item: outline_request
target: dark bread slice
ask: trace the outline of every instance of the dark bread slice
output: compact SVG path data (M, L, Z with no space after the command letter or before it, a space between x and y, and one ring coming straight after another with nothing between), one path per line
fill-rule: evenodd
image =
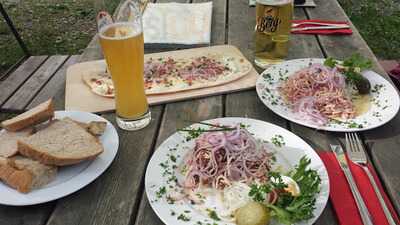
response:
M45 102L42 103L26 112L23 113L15 117L8 120L3 121L1 124L2 127L9 131L14 131L12 132L18 131L23 129L40 123L46 121L50 119L54 116L54 111L52 99L50 99Z
M0 162L0 179L13 188L17 190L22 193L27 193L34 189L39 188L49 183L55 179L57 172L57 167L44 165L37 161L21 156L15 156L8 159L3 158Z
M87 160L93 159L103 152L103 147L96 137L95 137L77 123L71 119L66 117L60 120L53 121L44 129L38 131L34 134L26 138L18 139L18 149L19 153L29 158L35 159L44 164L62 166L75 164Z

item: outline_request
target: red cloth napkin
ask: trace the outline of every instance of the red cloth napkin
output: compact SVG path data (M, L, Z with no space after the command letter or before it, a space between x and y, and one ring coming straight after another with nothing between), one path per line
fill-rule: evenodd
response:
M344 174L338 162L335 157L334 153L330 152L318 152L327 169L330 182L330 197L339 221L339 224L344 225L363 225L362 221L360 216L354 199ZM374 224L381 225L388 225L385 215L380 205L378 198L375 193L373 187L363 169L358 165L353 163L348 160L350 168L359 190L370 213ZM399 218L387 195L386 195L374 169L370 164L368 166L384 198L386 203L394 218L397 224L400 224Z
M347 29L328 29L324 30L318 29L299 31L291 31L291 33L296 34L310 34L329 35L351 35L353 31L349 28L345 28ZM344 25L344 24L348 25L348 23L346 22L335 21L319 20L295 20L291 21L294 23L309 22L314 22L327 23L335 25L337 24ZM296 26L296 28L313 27L318 27L321 25L315 25L306 24L302 25Z

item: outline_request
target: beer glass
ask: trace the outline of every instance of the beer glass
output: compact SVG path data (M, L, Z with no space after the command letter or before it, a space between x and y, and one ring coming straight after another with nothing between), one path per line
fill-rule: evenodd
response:
M98 20L99 28L99 38L101 47L106 60L107 66L112 78L115 90L116 120L119 127L126 130L138 130L148 125L151 120L151 115L145 93L144 84L144 45L140 6L137 1L127 0L121 7L114 21L112 19Z
M293 12L293 0L256 0L256 24L254 37L255 45L254 55L255 57L255 64L262 68L267 68L269 65L281 62L285 59L288 53L289 35L291 28L291 23Z

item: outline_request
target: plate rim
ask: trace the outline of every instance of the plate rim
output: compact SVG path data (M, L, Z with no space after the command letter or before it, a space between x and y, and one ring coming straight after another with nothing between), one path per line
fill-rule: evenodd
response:
M307 222L307 224L313 224L322 214L327 205L329 199L330 189L330 181L326 167L322 160L318 154L311 145L306 142L306 141L296 134L284 128L272 123L265 121L257 119L242 117L220 117L211 119L203 120L201 121L209 123L216 120L242 120L251 121L254 123L258 123L275 128L279 130L283 131L302 142L307 148L302 150L309 154L313 155L313 159L314 158L318 159L322 169L323 174L326 179L326 195L321 195L323 202L323 206L321 210L318 215L304 222ZM154 151L152 155L146 168L145 177L145 190L146 196L149 200L148 201L153 211L162 222L167 225L170 225L165 218L161 217L160 212L156 211L155 204L150 199L151 194L149 193L151 187L148 186L148 182L150 175L149 169L151 164L155 157L156 152L160 150L160 148L174 138L175 135L179 135L179 131L176 131L166 138ZM194 123L186 127L194 126ZM173 224L181 224L179 221Z
M57 110L55 114L54 118L60 118L69 117L73 119L79 120L78 116L86 117L86 116L94 118L100 121L105 121L110 129L110 136L108 140L112 140L111 145L109 148L109 154L108 158L105 158L105 164L102 165L102 167L97 167L100 165L94 164L97 161L101 155L91 162L89 164L86 168L79 173L72 177L66 181L53 186L47 187L50 189L49 192L60 191L53 189L61 186L65 190L58 194L46 196L46 191L39 196L34 197L34 199L30 199L29 195L30 193L23 194L16 191L17 190L12 189L12 191L15 191L15 196L6 200L5 202L3 198L0 199L0 205L11 206L26 206L35 205L52 201L65 197L78 191L85 187L94 181L104 173L110 166L114 160L118 152L119 148L119 136L117 131L114 125L109 121L105 118L100 116L93 113L81 111L69 110ZM86 181L82 182L81 177L83 173L87 173L82 176L88 176ZM13 198L25 198L24 200L12 201ZM48 188L40 188L36 190L44 191ZM70 182L74 182L73 185L64 185ZM104 143L100 140L103 146L104 148ZM0 132L4 132L2 129ZM82 116L83 113L85 116Z
M367 70L364 72L372 72L380 76L378 79L382 79L387 84L397 93L397 106L394 113L389 117L381 122L375 124L371 126L360 128L348 128L346 129L329 127L327 126L323 126L319 127L319 126L308 123L307 122L303 123L298 122L297 120L287 115L280 112L273 107L266 103L267 101L261 97L261 90L258 85L265 82L262 82L264 74L268 73L271 67L264 70L259 76L256 82L256 88L257 96L264 105L266 107L273 112L279 116L294 123L311 128L318 130L321 130L335 132L355 132L371 130L384 125L391 121L395 117L396 117L400 109L400 100L399 91L393 86L394 85L378 73L372 70ZM297 63L301 61L321 61L327 58L299 58L295 59L287 60L278 64L276 64L273 66L287 65L293 62Z

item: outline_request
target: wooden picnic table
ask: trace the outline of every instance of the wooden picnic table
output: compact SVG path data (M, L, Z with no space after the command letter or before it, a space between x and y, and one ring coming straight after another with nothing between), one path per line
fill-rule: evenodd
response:
M327 151L331 143L343 143L343 135L338 133L319 131L295 124L279 117L262 104L254 90L253 90L155 106L151 107L152 115L152 123L146 128L136 132L129 132L118 129L120 144L118 155L108 170L91 184L73 194L55 201L38 205L23 207L0 206L0 225L59 225L87 225L91 224L112 225L151 225L162 224L151 208L144 190L144 177L146 166L153 152L165 139L179 128L189 125L188 121L199 121L212 118L233 116L253 118L273 123L285 128L300 136L318 151ZM26 62L11 75L20 83L9 82L5 85L0 82L0 105L13 106L23 110L29 108L53 95L58 110L64 109L64 97L65 67L78 61L88 61L102 58L101 50L95 37L81 57L40 57L32 58ZM369 155L397 211L400 211L400 135L400 117L398 114L391 122L379 128L361 133ZM253 62L252 47L254 42L252 38L255 22L255 9L248 6L248 0L217 0L213 2L212 45L229 44L237 46L249 60ZM356 51L373 60L375 71L387 77L371 51L354 26L352 26L354 34L349 36L292 35L291 40L289 58L322 57L330 56L340 58L347 57ZM314 19L349 20L336 0L315 0L318 6L314 8L295 8L295 19ZM329 201L317 224L337 224L337 218ZM14 96L2 97L5 92L3 87L13 88ZM101 115L115 124L115 113L106 113ZM13 115L12 114L4 112L0 114L0 121ZM34 80L28 79L26 73L35 75ZM42 82L40 88L35 88L34 84ZM193 0L193 2L203 2L206 0ZM14 86L26 88L17 90ZM162 0L156 2L168 2Z

